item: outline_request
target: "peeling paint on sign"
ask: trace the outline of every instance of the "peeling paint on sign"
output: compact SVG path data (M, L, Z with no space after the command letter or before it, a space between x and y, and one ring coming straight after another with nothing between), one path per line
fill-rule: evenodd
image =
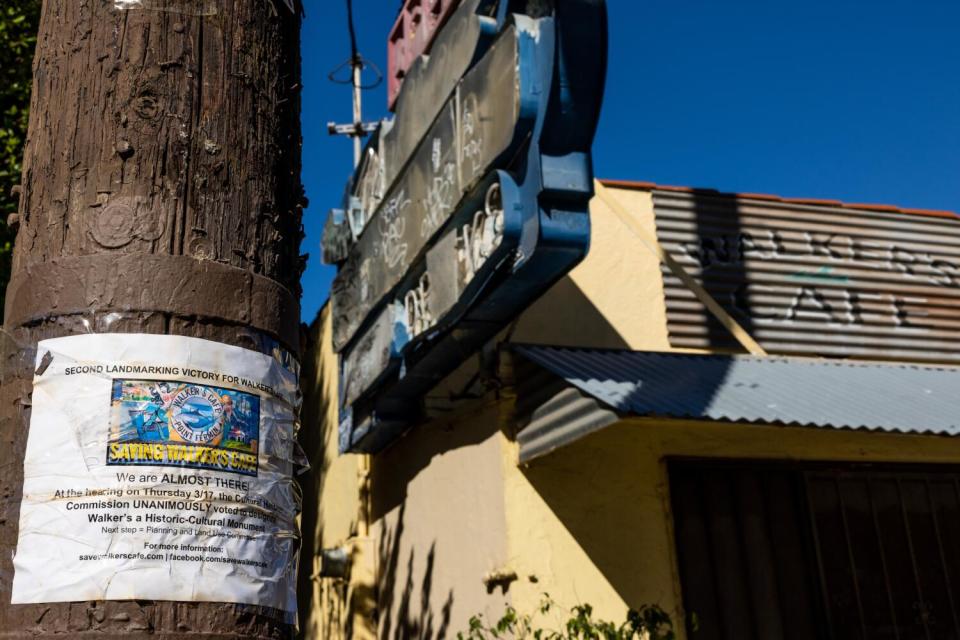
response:
M507 16L507 2L473 0L463 3L437 37L433 51L413 65L398 97L396 119L384 123L371 139L341 211L331 215L325 231L324 254L340 267L332 288L333 343L342 360L341 446L344 451L374 451L384 446L418 415L423 395L583 258L589 245L589 202L593 190L590 154L605 78L606 12L603 0L568 0L560 4L510 3L520 13Z

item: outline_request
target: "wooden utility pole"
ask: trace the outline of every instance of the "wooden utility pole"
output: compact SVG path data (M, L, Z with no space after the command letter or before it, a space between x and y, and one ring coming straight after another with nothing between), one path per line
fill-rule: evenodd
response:
M265 352L279 346L298 353L301 214L305 204L301 182L299 3L292 12L291 0L44 0L34 68L34 85L18 215L10 221L18 230L3 336L4 366L0 397L0 638L124 638L153 634L168 638L281 638L291 636L291 628L272 611L214 603L121 601L11 605L12 554L16 546L23 477L22 461L29 429L35 346L38 340L82 333L144 333L192 336Z

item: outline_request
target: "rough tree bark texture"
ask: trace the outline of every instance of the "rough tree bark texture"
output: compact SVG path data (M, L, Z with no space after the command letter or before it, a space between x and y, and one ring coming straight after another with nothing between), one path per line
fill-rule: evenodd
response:
M7 294L4 373L0 396L0 639L43 636L117 638L154 634L167 638L284 638L292 630L269 611L213 603L105 602L11 606L12 553L16 545L22 481L22 460L28 432L34 347L38 340L86 332L137 332L195 336L266 352L276 340L291 351L299 352L299 295L302 188L300 181L300 18L278 0L44 0L34 70L34 85L12 280Z

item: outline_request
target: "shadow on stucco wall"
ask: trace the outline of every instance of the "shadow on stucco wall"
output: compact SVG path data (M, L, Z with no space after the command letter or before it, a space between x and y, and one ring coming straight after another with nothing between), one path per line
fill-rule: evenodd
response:
M418 601L414 603L416 548L410 547L406 560L405 579L402 591L398 591L398 579L402 552L401 547L406 507L401 504L395 526L384 531L379 540L378 557L379 574L378 583L379 638L386 640L392 639L403 640L414 638L425 640L442 640L447 637L454 600L453 589L449 589L445 602L438 615L433 610L431 605L436 557L436 543L431 544L426 559L426 564L420 584Z
M496 419L481 421L465 420L462 414L445 419L435 419L415 427L387 450L373 457L371 461L371 485L373 492L371 497L372 521L376 522L394 509L404 504L410 484L437 458L467 447L477 446L486 441L500 429Z
M331 602L326 587L342 592L342 598L346 598L346 585L323 585L318 583L317 573L324 528L319 502L329 465L330 456L337 453L326 451L324 425L330 414L329 397L322 391L327 376L336 375L336 371L328 371L329 363L321 354L323 329L328 308L324 307L309 329L301 375L301 384L304 400L301 410L301 425L298 440L310 464L310 470L298 476L297 481L302 493L302 510L300 518L301 542L298 564L297 591L300 638L311 638L311 617L318 613L323 616L322 627L332 632L345 631L347 620L342 607ZM326 606L319 605L322 599L327 599Z
M638 608L647 604L660 604L673 600L673 593L655 591L665 586L660 578L651 575L650 566L662 565L658 554L669 553L666 530L658 524L662 522L662 506L667 498L666 488L660 485L657 469L643 468L658 465L624 433L632 425L618 424L604 429L535 461L521 469L524 476L569 535L567 543L556 537L548 538L562 545L549 552L565 554L567 561L573 562L572 556L584 554L586 559L628 606ZM552 585L553 589L577 593L597 578L583 573L545 577L547 581L556 580L566 583L562 586Z
M573 278L568 276L561 279L541 298L534 303L518 320L510 336L511 342L590 348L625 349L630 347L624 338L587 296ZM626 296L629 288L624 287Z
M449 591L442 607L435 611L431 608L436 558L435 545L425 549L404 546L405 511L404 494L389 491L376 494L388 498L389 510L399 507L389 526L383 510L374 514L374 522L380 521L376 545L377 585L365 585L352 580L349 574L344 578L319 577L320 556L324 543L325 524L320 502L325 490L330 494L331 466L338 455L335 432L331 432L331 421L336 414L335 395L330 393L330 382L337 379L336 359L324 350L324 329L329 330L326 306L309 329L301 377L301 385L304 396L298 440L310 464L310 470L297 478L303 498L300 521L301 537L297 586L300 628L298 638L309 640L324 638L343 640L355 637L394 639L418 638L425 640L441 640L447 637L453 603L453 590ZM388 477L384 477L383 465L373 465L380 470L378 486L385 488L408 481L430 461L407 457L413 466L388 464ZM468 432L460 430L453 441L445 441L445 447L468 446L472 438L462 438ZM414 565L424 561L415 554L424 552L427 566L415 572ZM374 500L372 504L385 508L385 500ZM359 621L365 629L353 628ZM350 528L355 534L355 521Z
M484 575L504 561L506 544L502 486L502 446L495 405L456 420L435 420L416 428L371 461L371 516L378 543L378 597L379 637L389 640L407 638L442 639L467 630L468 616L504 605L502 594L488 594L483 582Z

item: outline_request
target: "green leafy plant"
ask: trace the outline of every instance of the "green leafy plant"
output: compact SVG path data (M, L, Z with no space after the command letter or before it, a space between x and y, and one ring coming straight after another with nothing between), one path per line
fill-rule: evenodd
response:
M520 614L512 607L508 607L502 617L494 623L488 623L481 614L471 617L468 630L457 634L458 640L520 639L549 640L672 640L676 638L671 617L657 605L645 605L639 609L631 609L622 623L594 619L592 606L588 604L573 607L566 622L558 629L550 628L544 620L557 606L546 593L545 597L535 614Z
M7 227L6 220L9 214L16 212L19 200L11 194L12 188L19 183L21 171L21 161L27 129L32 75L32 62L40 11L40 0L8 0L0 8L0 316L2 316L3 298L9 273L13 235Z

